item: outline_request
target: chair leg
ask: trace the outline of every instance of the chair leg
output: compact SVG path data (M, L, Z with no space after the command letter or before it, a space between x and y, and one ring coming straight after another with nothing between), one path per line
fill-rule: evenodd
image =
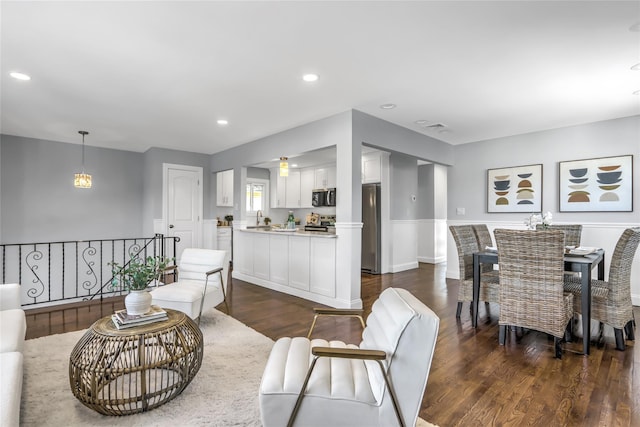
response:
M563 339L556 337L554 337L554 338L555 358L560 359L562 359L562 349L561 344L563 340Z
M292 427L298 411L300 407L311 375L314 368L319 357L315 356L312 362L305 379L291 414L288 422L286 427Z
M505 325L500 325L499 328L499 344L501 345L505 345L506 340L506 336L507 326Z
M460 318L461 316L462 304L463 304L460 300L457 305L456 316L456 318Z
M573 329L572 327L573 323L572 318L568 323L565 332L564 340L567 342L572 342L573 340Z
M228 307L226 295L223 278L222 273L222 271L219 272L220 276L221 287L223 294L223 301L225 305L227 312L227 314L230 314L229 305ZM230 283L230 281L227 282Z
M599 349L604 347L604 324L601 322L599 322L599 326L598 333L597 337L595 337L595 343Z
M623 329L619 328L614 328L615 339L616 343L616 349L622 351L626 350L625 349L625 345Z
M400 427L405 427L405 424L401 415L397 397L393 388L392 387L387 374L385 370L384 366L380 360L376 360L380 368L391 398L393 405Z
M312 333L316 324L316 322L318 318L318 314L316 314L313 319L311 326L307 335L307 339L310 339Z
M635 339L634 327L633 320L630 320L625 326L625 330L627 337L628 340L634 341Z

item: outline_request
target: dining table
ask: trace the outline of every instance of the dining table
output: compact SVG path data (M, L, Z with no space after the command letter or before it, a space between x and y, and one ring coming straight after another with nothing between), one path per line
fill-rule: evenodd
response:
M599 248L587 254L576 255L569 252L564 255L564 270L570 272L579 272L581 284L581 300L583 335L583 351L584 355L590 355L591 323L591 287L592 271L597 265L597 278L604 281L605 265L605 254L603 249ZM478 310L480 290L481 274L481 264L499 264L499 253L496 251L485 250L479 252L473 253L473 290L472 313L472 327L477 327Z

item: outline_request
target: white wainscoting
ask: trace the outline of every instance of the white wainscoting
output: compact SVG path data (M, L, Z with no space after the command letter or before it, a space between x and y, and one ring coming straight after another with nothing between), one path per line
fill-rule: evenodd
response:
M391 220L391 232L392 244L390 272L394 273L411 269L418 268L418 220Z
M617 223L582 223L583 227L581 241L582 246L602 247L605 251L605 279L608 278L609 266L614 249L619 238L625 229L633 227L640 227L640 223L631 224ZM448 232L447 241L447 263L446 278L459 279L459 270L457 253L455 243L450 232ZM634 305L640 305L640 254L636 253L633 263L631 275L631 294ZM460 225L484 222L492 233L495 228L524 229L524 225L522 221L516 222L499 222L473 221L470 220L466 221L449 221L447 225Z
M417 254L417 258L419 262L436 264L448 261L446 247L448 229L447 226L447 220L441 219L423 219L417 221L418 231Z

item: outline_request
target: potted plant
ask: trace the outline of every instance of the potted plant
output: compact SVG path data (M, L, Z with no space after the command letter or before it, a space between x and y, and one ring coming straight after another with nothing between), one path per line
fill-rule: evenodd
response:
M263 220L264 224L268 226L271 222L271 218L267 217L266 216Z
M174 259L160 256L149 256L145 259L134 254L126 265L122 266L116 262L107 263L112 267L113 277L111 283L112 288L116 288L120 290L128 290L129 294L125 298L125 306L128 315L141 315L147 313L150 308L152 298L147 289L151 282L159 279L169 263Z
M229 214L224 216L226 222L227 220L228 225L232 225L233 217L233 215Z

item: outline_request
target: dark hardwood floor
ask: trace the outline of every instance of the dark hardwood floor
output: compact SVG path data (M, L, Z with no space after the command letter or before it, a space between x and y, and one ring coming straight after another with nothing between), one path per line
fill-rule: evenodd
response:
M460 320L455 319L458 281L445 280L445 265L420 264L420 268L404 272L377 276L362 274L362 293L365 312L369 312L372 304L382 290L388 287L404 287L439 314L441 320L438 341L420 414L422 418L442 426L640 426L640 374L637 370L640 358L633 342L627 341L627 349L623 352L615 350L613 339L606 338L603 348L592 347L591 355L587 357L577 354L582 342L568 343L562 360L553 359L553 343L545 335L534 332L526 333L518 343L512 336L504 347L498 345L498 306L480 307L479 328L472 329L467 304ZM233 280L228 297L230 315L274 340L283 336L306 336L312 317L311 308L318 304L239 281ZM79 305L51 310L29 310L27 316L29 338L87 328L93 321L123 307L119 299L105 304ZM353 319L321 318L313 336L360 343L361 329L357 321ZM217 308L226 311L223 304ZM635 308L637 319L640 311Z

